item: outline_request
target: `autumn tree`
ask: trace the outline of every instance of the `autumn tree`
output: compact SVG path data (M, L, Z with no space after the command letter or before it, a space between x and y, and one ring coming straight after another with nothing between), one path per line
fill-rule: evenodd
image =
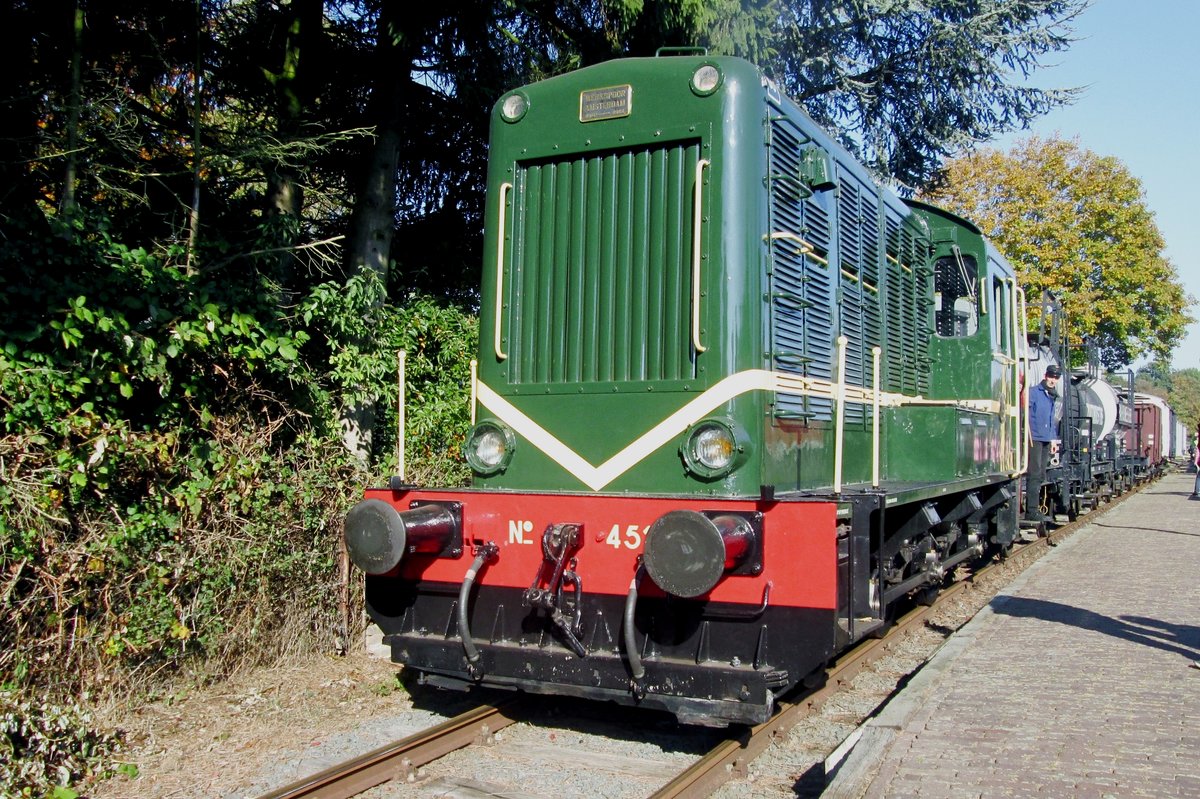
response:
M924 198L973 220L1013 262L1030 298L1047 289L1059 294L1069 311L1074 337L1086 336L1098 348L1103 364L1114 369L1144 354L1165 359L1184 337L1194 299L1186 295L1176 270L1164 254L1165 242L1146 203L1141 183L1117 158L1094 154L1074 140L1031 138L1018 142L1008 153L988 148L947 163L944 183Z

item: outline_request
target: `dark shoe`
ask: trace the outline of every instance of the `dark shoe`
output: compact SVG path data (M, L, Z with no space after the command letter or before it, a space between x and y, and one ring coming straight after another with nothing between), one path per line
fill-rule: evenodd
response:
M1187 498L1190 500L1200 500L1200 494L1194 493Z

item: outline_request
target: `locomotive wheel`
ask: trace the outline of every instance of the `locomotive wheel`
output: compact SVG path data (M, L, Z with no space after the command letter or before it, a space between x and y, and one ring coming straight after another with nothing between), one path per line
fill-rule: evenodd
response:
M935 603L941 591L940 586L928 586L918 590L915 596L916 603L926 607L931 606Z

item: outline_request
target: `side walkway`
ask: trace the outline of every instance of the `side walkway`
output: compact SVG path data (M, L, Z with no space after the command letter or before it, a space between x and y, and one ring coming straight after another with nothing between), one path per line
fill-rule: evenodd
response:
M823 796L945 799L969 797L1200 797L1200 548L1200 502L1187 500L1195 475L1173 473L1086 526L1033 566L947 642L931 662L861 732L861 736Z

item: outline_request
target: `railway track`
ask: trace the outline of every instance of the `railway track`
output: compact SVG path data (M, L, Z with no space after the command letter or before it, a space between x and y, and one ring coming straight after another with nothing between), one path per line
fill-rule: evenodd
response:
M338 799L355 796L382 783L394 780L408 782L416 779L420 767L451 752L475 743L490 743L497 731L513 723L515 714L506 714L519 700L515 696L508 701L477 707L439 724L263 795L260 799Z
M1006 562L1022 569L1046 550L1135 493L1140 487L1112 501L1084 517L1051 531L1048 536L1014 547L1006 559L987 564L966 578L943 588L931 605L915 607L895 621L885 637L864 641L837 660L828 670L824 685L779 703L778 712L767 722L728 737L652 794L655 799L707 797L727 782L746 777L751 762L775 742L784 739L791 728L818 710L823 703L844 689L863 670L880 657L896 640L922 625L946 603ZM493 744L496 732L519 720L524 699L516 694L502 702L478 707L413 735L263 795L260 799L340 799L354 796L389 781L412 782L418 779L421 767L471 744Z

